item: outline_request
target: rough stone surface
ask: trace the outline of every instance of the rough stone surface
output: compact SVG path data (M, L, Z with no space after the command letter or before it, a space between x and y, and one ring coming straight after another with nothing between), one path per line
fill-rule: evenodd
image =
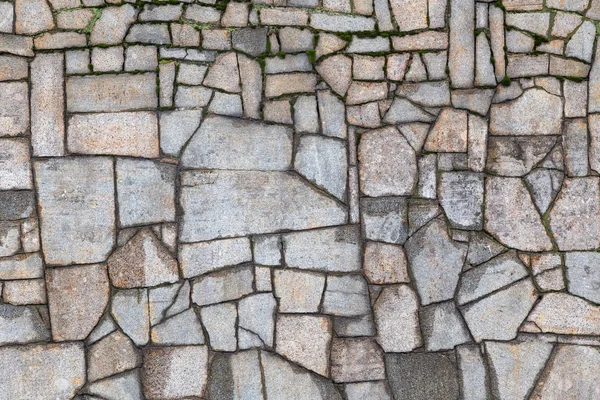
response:
M376 338L382 349L386 352L408 352L423 345L419 327L418 304L417 297L413 290L407 285L395 285L384 288L374 304L374 313L378 334Z

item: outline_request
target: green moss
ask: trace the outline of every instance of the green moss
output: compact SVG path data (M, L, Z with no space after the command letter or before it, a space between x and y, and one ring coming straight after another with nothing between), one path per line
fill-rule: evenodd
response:
M82 32L87 34L91 33L95 24L102 14L102 10L100 9L94 8L93 10L92 8L93 16L88 25L84 28Z
M218 10L223 11L226 9L228 2L228 1L224 0L226 1L220 1L215 4L215 8Z
M315 65L316 57L316 51L314 50L308 50L306 52L309 58L312 65Z
M509 77L506 74L503 79L502 79L500 83L505 87L510 86L511 81Z
M276 54L277 57L281 58L285 58L286 54L286 53L282 51L278 51Z
M544 43L547 43L548 41L548 39L544 37L537 35L534 34L535 45L536 47Z
M353 35L351 32L342 32L337 35L342 39L346 41L350 41L352 39Z
M583 82L585 79L581 77L569 76L565 76L564 78L571 81L576 82Z
M506 11L506 9L504 5L503 4L502 0L497 0L496 3L494 3L495 6L503 10L504 11Z

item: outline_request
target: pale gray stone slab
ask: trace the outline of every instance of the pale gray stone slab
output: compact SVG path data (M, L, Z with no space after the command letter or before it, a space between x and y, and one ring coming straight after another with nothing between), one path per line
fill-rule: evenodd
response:
M345 275L343 276L328 276L327 283L323 299L322 310L323 313L337 316L352 317L369 314L371 310L370 305L367 283L363 276Z
M478 345L464 345L456 348L457 361L459 369L459 378L461 381L461 388L465 399L476 400L488 400L490 395L487 385L488 380L485 362L481 353Z
M407 206L406 199L401 197L386 198L363 198L360 203L363 235L366 239L384 242L388 243L401 244L405 242L408 236L408 229Z
M331 356L332 360L331 364L331 377L334 382L344 382L365 381L385 379L385 369L383 357L383 352L373 338L335 338L332 343Z
M252 254L250 246L250 242L248 238L233 238L206 242L186 244L182 244L179 249L179 258L181 265L181 269L184 277L188 278L204 274L227 266L231 266L252 261Z
M434 304L421 308L419 313L422 333L425 343L425 347L427 351L451 350L456 346L471 341L471 337L462 317L455 304L451 301Z
M344 385L344 390L348 400L361 400L372 396L380 400L392 400L392 396L389 389L384 381L372 381L370 382L364 382L348 383Z
M534 33L540 36L546 37L550 23L550 13L546 12L541 13L506 13L506 24L526 31Z
M5 52L16 55L30 57L34 56L33 47L33 38L24 36L8 34L0 33L0 51Z
M396 96L404 97L413 102L422 106L429 107L433 107L450 106L450 90L447 82L442 81L440 82L406 83L400 85L396 91Z
M339 54L327 58L320 62L316 68L319 74L331 88L335 92L344 97L351 83L352 65L352 59L344 55Z
M568 285L568 291L572 294L582 297L594 303L600 303L600 294L597 289L600 285L600 254L593 252L566 252L565 257L566 277Z
M113 163L111 159L98 157L94 158L81 157L76 159L56 159L37 161L34 165L41 221L41 236L45 260L47 264L66 265L77 263L92 263L105 261L115 242L115 196Z
M0 259L0 279L6 280L21 279L30 279L43 277L44 273L44 268L40 254L41 253L27 253L25 254L18 254L13 256Z
M9 136L17 136L25 133L29 126L29 99L28 86L26 82L4 82L0 84L0 137ZM0 37L0 43L2 38Z
M4 345L11 344L21 344L34 342L47 341L51 339L51 335L50 328L44 320L38 308L31 306L16 306L8 304L0 304L0 344ZM0 388L0 395L2 393Z
M389 244L368 241L365 245L364 253L363 270L366 277L371 284L383 284L409 282L408 267L406 256L403 247Z
M43 31L49 30L54 28L54 22L51 9L48 3L43 0L16 0L14 11L15 21L15 33L26 35L33 35Z
M206 395L209 399L230 399L234 400L253 399L259 399L263 397L263 388L260 363L263 359L258 351L253 350L249 351L244 351L233 354L215 354L211 362Z
M142 362L140 353L133 343L126 335L119 331L115 331L94 344L88 349L88 381L94 381L132 369L140 366Z
M482 229L483 223L483 212L484 176L478 173L477 172L446 172L440 175L438 190L438 194L440 203L446 214L452 227L460 229L474 230L478 230Z
M456 88L467 88L473 86L474 76L475 46L474 25L475 5L475 1L471 0L466 1L456 0L450 0L450 16L449 23L450 27L449 42L449 51L448 64L452 86Z
M492 136L488 138L487 159L487 165L486 170L496 175L517 177L526 175L541 161L550 153L557 141L556 137L549 136L524 137Z
M14 5L9 2L2 2L0 5L0 32L7 33L13 33L14 13Z
M248 266L243 266L221 271L215 272L196 278L192 282L192 293L191 297L192 301L200 306L238 299L248 294L253 292L253 269Z
M600 334L600 307L596 306L581 298L565 293L549 293L544 295L528 317L528 321L534 322L539 329L545 333L554 333L572 335L596 335Z
M242 99L244 107L244 116L250 118L260 118L260 106L262 95L262 73L258 62L241 54L238 54L238 64L242 85Z
M168 155L174 156L178 156L185 144L198 128L202 119L202 110L177 110L173 111L168 111L160 113L160 147L161 151Z
M121 400L142 400L143 398L140 382L139 374L139 370L137 369L107 378L103 380L91 383L86 388L86 392L105 398L111 398L108 396L115 396ZM100 397L87 396L83 400L100 400Z
M242 339L242 332L252 335L258 339L260 344L258 347L262 347L266 346L269 348L273 347L275 331L275 323L274 319L277 308L277 303L275 298L272 293L260 293L245 297L238 302L238 319L239 345L241 349L253 347L246 343Z
M278 300L279 308L279 312L286 313L307 312L318 312L322 297L325 283L325 276L318 273L288 269L278 269L273 272L274 295Z
M313 12L311 15L311 20L310 25L312 28L325 31L340 32L369 31L374 30L375 22L373 19L361 16L341 15L331 15L323 13Z
M569 57L574 57L589 63L591 63L594 49L594 41L596 34L596 27L591 21L585 21L577 30L566 45L565 55Z
M148 289L127 289L117 291L112 295L111 314L115 321L126 335L138 346L145 346L149 341L150 337L150 323Z
M30 155L29 144L27 140L23 138L0 138L0 190L14 190L33 189L32 175L30 161Z
M235 351L237 348L236 323L238 317L236 303L222 303L201 308L201 316L202 322L207 332L211 349L217 351Z
M423 345L419 326L418 303L417 294L407 285L391 285L384 288L379 296L373 306L374 318L377 329L377 333L376 340L385 352L409 352Z
M253 250L254 260L257 264L264 265L280 265L282 260L281 247L281 240L279 236L261 236L253 238Z
M345 111L344 103L340 100L328 90L321 90L317 92L318 102L318 107L321 125L321 130L324 135L344 139L347 135L347 128L346 121L344 117Z
M120 44L123 40L130 26L135 20L139 11L130 4L126 4L118 7L109 7L102 9L102 15L95 23L90 36L90 42L92 45L101 44Z
M564 158L567 175L575 177L582 177L589 175L588 150L588 128L587 119L582 118L572 119L566 121L563 136L563 140Z
M294 117L295 129L297 133L319 133L319 125L316 96L302 95L304 96L299 96L294 104Z
M561 171L550 169L535 169L524 178L529 186L534 201L541 213L545 213L558 193L562 184L564 177L564 173Z

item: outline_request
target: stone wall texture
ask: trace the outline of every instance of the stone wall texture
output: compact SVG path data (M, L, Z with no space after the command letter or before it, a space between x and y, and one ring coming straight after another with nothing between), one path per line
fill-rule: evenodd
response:
M600 0L80 0L0 0L0 400L600 400Z

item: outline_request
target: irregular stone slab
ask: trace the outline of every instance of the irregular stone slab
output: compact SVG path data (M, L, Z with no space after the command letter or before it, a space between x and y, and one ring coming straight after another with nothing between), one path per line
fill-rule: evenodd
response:
M373 31L376 22L373 19L361 16L343 15L331 15L323 13L313 12L310 19L310 26L315 29L319 30L337 32Z
M579 399L594 398L598 396L600 392L598 385L600 377L600 373L597 367L600 362L600 354L596 347L581 346L561 345L557 349L544 374L536 385L536 388L530 399L537 400L556 398L574 400Z
M278 269L273 272L274 294L279 300L279 312L285 313L306 312L304 313L318 312L322 297L325 281L325 276L321 274L303 271L299 271L286 269Z
M53 54L38 54L31 64L31 129L33 153L37 156L64 156L64 137L65 133L64 118L64 80L63 76L64 64L64 56L58 52Z
M331 374L333 382L346 382L376 380L385 379L385 368L383 358L383 352L374 340L370 338L359 338L341 339L333 339L331 353Z
M401 244L405 242L409 234L407 204L406 198L400 197L387 197L385 198L363 198L360 202L360 206L363 234L365 239L397 244Z
M344 390L348 400L359 400L368 398L371 396L380 400L391 400L393 399L389 389L385 381L377 381L373 382L364 382L348 383L344 385Z
M466 111L456 110L452 108L445 108L439 115L434 126L431 130L425 143L424 150L432 152L467 152L467 141L468 123L467 118L468 114Z
M546 38L550 23L550 13L547 12L543 13L506 13L506 24L523 30L528 31Z
M486 203L484 224L485 230L506 246L525 251L547 251L552 249L552 244L541 221L540 215L533 204L531 197L521 179L513 178L487 177L486 182Z
M600 205L598 201L600 197L599 179L595 176L585 178L571 178L565 179L562 187L549 214L548 221L559 249L563 251L568 250L592 250L600 246Z
M0 51L5 52L16 55L30 57L34 57L33 46L33 38L24 36L8 34L0 33Z
M360 261L361 257L360 240L360 233L357 226L345 226L311 231L291 233L283 236L283 245L286 263L287 267L330 272L355 272L361 269Z
M43 319L41 311L45 311L32 306L18 306L6 304L0 304L0 345L35 342L46 341L50 340L51 336L50 330L48 324ZM45 312L43 316L47 317ZM4 293L5 298L7 293Z
M453 90L451 96L453 108L465 109L484 116L488 113L494 93L494 89L468 89L464 90ZM470 119L474 117L470 115Z
M119 7L109 7L102 9L102 15L96 22L93 27L90 37L90 42L92 45L101 44L120 44L123 40L130 26L135 20L139 11L130 4L126 4Z
M466 271L462 276L457 296L457 300L460 305L467 303L508 285L527 276L527 270L515 252L507 252L475 268Z
M395 50L400 51L423 50L427 49L432 50L444 50L448 48L448 34L441 32L427 31L411 35L401 36L392 36L392 43Z
M600 294L597 289L600 285L600 254L595 252L567 252L565 255L566 278L568 285L568 291L572 294L582 297L594 303L600 303Z
M215 88L234 93L240 93L241 91L237 58L235 52L228 52L217 56L215 62L209 69L206 77L203 82L204 86Z
M259 398L263 396L262 390L263 388L261 376L260 358L258 351L246 351L233 354L215 354L211 362L206 395L208 399L235 399L237 400Z
M181 205L184 211L180 236L181 242L186 242L215 239L221 237L241 236L252 234L268 233L288 229L294 230L309 229L324 226L345 224L347 217L346 210L334 200L318 192L294 175L283 172L223 171L187 171L182 173ZM247 219L246 215L253 215L257 218Z
M15 19L15 31L17 34L32 35L44 31L54 29L54 22L52 12L47 2L43 0L16 0L14 11Z
M405 99L395 98L384 117L384 122L394 124L399 124L411 122L431 122L435 121L435 116L426 112L409 101Z
M85 359L83 343L66 343L64 344L39 344L27 346L7 347L0 348L0 379L3 383L0 387L0 397L16 399L35 399L44 400L71 399L83 386L86 380Z
M467 88L473 86L474 74L475 44L474 26L475 2L472 1L450 0L450 5L451 15L449 21L450 30L449 39L449 44L448 63L450 79L453 87L458 88Z
M141 400L143 399L138 369L131 371L107 378L103 380L91 383L86 387L86 391L90 394L103 397L96 397L88 396L83 399L86 400L98 400L102 398L111 398L110 395L121 400Z
M311 93L315 91L316 81L316 74L295 72L297 73L293 73L272 75L266 75L265 96L270 97L277 97L288 94L299 93Z
M29 144L27 140L22 138L7 138L5 139L0 139L0 190L32 189L32 175L31 170Z
M353 317L369 314L371 310L367 284L363 277L351 275L337 276L328 276L322 306L322 313L334 315L338 316Z
M242 85L242 99L244 107L244 117L260 119L260 104L262 96L262 74L260 66L258 62L239 53L238 58L238 64Z
M171 42L168 27L166 24L134 24L129 30L127 37L125 38L125 42L136 43L161 44L171 44Z
M537 206L541 213L545 213L560 190L564 177L564 172L550 169L536 169L527 175L525 179L529 187L536 206Z
M492 56L492 49L485 33L482 32L477 35L476 44L476 64L474 85L479 86L494 86L496 83L496 77L492 60L496 61ZM482 108L485 104L485 102L478 107Z
M261 351L261 362L264 372L265 392L268 399L279 399L283 400L282 396L288 396L295 399L321 399L342 400L343 398L335 387L332 382L317 375L309 373L288 361L266 351Z
M77 267L57 268L51 268L46 271L46 280L49 309L52 326L52 336L55 341L76 340L84 340L99 321L107 305L109 296L109 282L105 264L97 264Z
M318 107L321 124L321 130L324 135L338 138L345 139L347 135L347 129L346 120L344 117L345 108L344 103L340 100L328 90L320 90L317 92L318 100Z
M421 301L421 306L449 299L453 297L468 248L463 244L455 242L449 237L445 224L442 220L436 219L409 238L405 245L408 260L411 267L418 293Z
M193 277L217 270L224 267L236 265L252 261L252 254L250 246L250 242L248 238L234 238L214 241L181 245L179 249L179 257L181 264L182 273L185 278Z
M565 55L568 57L574 57L589 63L591 63L594 49L594 40L596 35L595 26L591 21L585 21L577 30L575 33L570 39L565 48Z
M440 353L415 353L411 354L385 354L385 363L390 386L396 399L426 400L446 400L459 398L459 388L456 368L449 358Z
M537 292L530 279L526 279L504 289L468 306L461 310L468 326L474 338L478 342L485 340L513 340L517 335L518 329L529 313L538 298Z
M392 0L390 3L393 15L398 24L399 30L402 31L409 31L427 28L428 21L427 2L426 0L418 0L414 1L408 0Z
M406 256L403 247L389 244L367 241L364 250L363 267L364 273L370 284L385 284L409 282L410 279L408 273Z
M412 289L407 285L394 285L392 286L386 286L382 291L373 306L374 318L377 328L377 335L376 340L385 352L409 352L422 345L421 333L419 329L418 300L416 295Z
M176 110L164 112L160 114L160 130L161 134L160 141L160 149L166 154L174 156L178 156L181 150L185 144L198 128L202 119L202 110Z
M332 329L330 319L326 317L307 315L278 315L277 319L276 328L277 333L276 340L276 351L283 356L314 372L327 377L329 372L330 352L330 348L332 337Z
M39 253L29 253L27 254L18 254L14 256L0 259L0 279L7 280L40 278L44 276L44 268L41 257Z
M209 116L202 123L199 130L195 133L182 155L182 166L190 168L228 169L251 170L288 170L291 163L292 155L292 134L289 128L257 122L218 116Z
M469 172L446 172L441 174L438 189L440 203L448 218L452 227L460 229L475 230L481 230L483 225L483 210L484 178L482 174Z
M16 136L25 133L29 126L29 101L28 86L26 82L9 82L5 83L0 83L0 137L5 136ZM0 36L0 43L2 40L2 36Z
M273 347L275 323L274 319L277 307L277 303L272 293L259 293L241 299L238 304L238 328L239 346L243 349L254 347L250 341L245 339L247 335L259 340L260 344L256 347Z
M460 372L461 386L464 398L474 400L486 400L490 398L490 392L487 386L488 379L485 362L481 353L479 346L475 345L464 345L456 348L457 361Z
M69 152L81 154L110 155L118 155L149 158L155 158L159 156L159 143L157 118L155 112L141 112L106 113L92 114L77 114L70 117L68 126L67 141Z
M237 315L236 303L221 303L202 308L201 315L202 322L207 332L210 345L212 350L219 351L235 351L237 348L236 325Z
M154 108L158 106L156 86L156 73L144 73L142 74L122 74L114 75L110 74L86 76L67 77L66 89L67 97L67 110L71 112L107 112Z
M193 309L189 309L181 313L167 319L163 322L153 327L151 333L151 338L153 343L164 345L184 345L205 344L205 338L201 323Z
M539 374L544 367L551 354L553 347L552 343L538 342L505 343L489 341L485 343L485 351L490 363L492 379L493 391L495 395L499 399L527 399Z
M143 229L128 242L123 247L119 248L112 254L108 260L108 269L112 284L116 287L121 288L129 288L155 286L165 283L173 283L179 280L177 261L171 256L166 248L152 232L150 229Z
M469 332L455 304L451 300L421 308L419 315L426 351L452 350L455 346L471 341Z
M122 226L126 226L175 221L175 187L176 165L147 160L123 159L116 160L116 179L119 207L119 220Z
M544 295L529 316L528 321L534 322L541 331L545 333L553 333L573 335L596 335L600 334L600 307L593 305L585 300L575 296L565 293L549 293Z
M512 176L523 176L530 172L552 149L556 143L556 137L497 137L491 136L488 140L487 157L486 170L495 175Z
M416 183L417 168L415 152L403 136L393 126L368 132L362 135L358 149L360 186L363 193L369 196L410 195Z
M103 262L111 251L115 240L115 203L112 160L107 158L82 158L73 159L59 159L38 161L34 164L41 220L41 237L46 263L53 265L67 265L75 263L88 263Z
M175 346L171 347L150 347L144 349L144 363L142 369L142 385L144 394L148 400L165 399L172 399L190 396L202 397L206 386L208 371L208 352L206 346Z
M138 346L142 346L148 343L150 326L148 290L144 289L128 289L118 291L112 296L111 313L114 319L126 335Z
M234 30L232 36L232 44L234 49L241 51L255 57L266 51L267 43L267 27L257 27L255 28L247 28Z
M193 302L199 305L204 305L218 303L225 301L234 300L253 292L252 284L253 282L253 270L249 265L228 270L211 273L195 279L192 282L192 293L191 298Z
M141 354L127 336L119 331L115 331L94 344L88 349L88 381L95 381L113 375L138 367L142 364Z
M396 95L406 98L413 102L426 107L431 107L450 106L450 92L448 84L445 80L440 82L407 83L400 85L396 91Z
M472 232L470 237L469 250L467 257L467 263L473 265L478 265L501 253L505 248L496 241L486 234L482 232Z

